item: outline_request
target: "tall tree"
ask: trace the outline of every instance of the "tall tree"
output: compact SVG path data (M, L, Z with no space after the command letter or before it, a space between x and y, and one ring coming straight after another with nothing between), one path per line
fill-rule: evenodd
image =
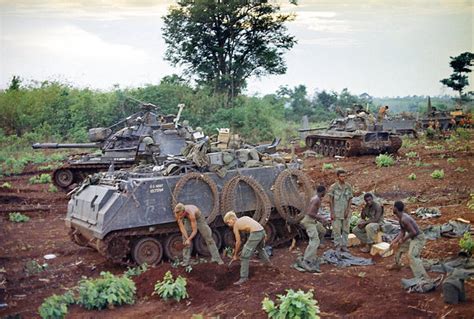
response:
M184 67L186 73L195 77L200 84L211 85L217 93L225 93L230 100L238 94L246 87L246 80L251 76L259 77L270 74L282 74L287 71L283 56L284 52L292 48L296 42L295 38L287 33L285 22L293 20L293 15L279 13L279 6L265 1L223 0L179 0L176 6L171 6L168 13L164 18L163 34L167 47L165 58L174 65L179 65Z
M458 91L461 99L465 98L467 96L463 92L465 87L469 86L469 82L467 73L470 73L471 71L470 67L473 66L474 54L470 52L465 52L455 57L450 57L451 60L450 65L453 71L449 78L442 79L440 82L456 91Z

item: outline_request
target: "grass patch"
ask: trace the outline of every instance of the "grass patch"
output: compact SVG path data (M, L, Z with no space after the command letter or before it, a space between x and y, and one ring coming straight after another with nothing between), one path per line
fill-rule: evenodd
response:
M456 159L452 158L448 158L447 161L447 163L452 164L456 162Z
M417 152L412 151L407 153L404 155L408 158L414 158L418 156Z
M17 223L21 223L29 221L30 219L29 217L23 214L16 212L11 212L13 213L9 213L9 221Z
M50 174L42 174L38 176L34 176L29 179L29 183L32 184L47 184L52 182L52 179Z
M4 182L1 186L1 188L9 189L13 188L12 187L11 183L7 182Z
M56 186L52 184L49 184L48 188L48 192L53 193L59 192L58 191L58 190Z
M390 155L386 154L381 154L377 156L375 160L377 166L380 167L386 167L393 166L395 162L394 158Z
M416 180L417 177L416 174L412 173L408 176L409 181L410 180Z
M333 164L329 163L323 163L322 168L322 170L327 170L334 169L334 168Z
M416 167L430 167L431 165L432 164L426 163L421 162L423 161L417 161L415 164Z
M440 169L442 170L436 170L431 173L431 177L434 179L443 179L445 174L444 175L444 170Z
M462 167L457 167L455 170L455 172L463 172L467 171L467 169Z

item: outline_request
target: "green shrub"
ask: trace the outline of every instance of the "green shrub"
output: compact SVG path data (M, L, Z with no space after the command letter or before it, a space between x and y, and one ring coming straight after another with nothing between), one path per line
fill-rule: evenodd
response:
M350 222L350 232L352 232L353 228L357 226L360 220L360 214L359 212L355 212L351 215Z
M409 180L416 180L417 177L415 173L411 173L408 177Z
M134 297L136 290L135 283L129 278L125 276L115 276L109 272L101 272L102 278L92 279L82 279L79 283L77 304L83 306L87 309L101 309L115 305L130 304L134 304Z
M185 299L189 297L186 288L187 283L185 278L178 276L175 281L170 271L167 271L162 281L157 281L154 290L153 295L157 294L165 301L169 299L174 299L178 301Z
M47 184L52 182L52 179L50 174L42 174L38 176L34 176L29 179L29 183L32 184Z
M124 276L129 277L137 276L147 271L148 270L148 266L147 263L144 263L136 267L130 268L129 266L126 272L124 272Z
M13 188L12 187L11 183L7 182L6 182L4 183L3 183L1 187L4 188L9 189Z
M68 305L73 304L75 301L72 292L67 292L62 295L57 295L55 294L45 299L39 308L38 307L39 315L44 319L60 319L65 318L68 311Z
M405 156L409 158L414 158L418 156L417 152L412 151L405 154Z
M13 213L9 213L9 219L11 222L20 223L29 221L30 218L27 216L23 214L16 212L11 212Z
M470 140L471 136L471 132L469 130L462 128L457 128L456 131L457 136L459 136L459 138L466 140Z
M412 140L413 139L407 138L403 138L402 141L402 147L408 148L412 148L416 146L417 143Z
M322 170L327 170L332 169L334 168L333 164L329 163L323 163L322 168Z
M460 239L459 244L460 247L462 251L463 251L470 255L474 252L474 241L472 238L470 233L469 232L465 232L462 238Z
M434 179L443 179L444 177L444 170L440 169L442 170L436 170L431 173L431 177Z
M67 154L63 153L54 153L50 155L49 158L51 161L55 161L56 162L65 160L67 158Z
M277 295L279 304L277 305L266 296L262 302L262 309L268 314L268 318L275 319L297 318L306 319L320 318L319 315L319 308L317 305L317 301L313 299L312 289L306 293L300 290L296 292L289 288L286 295Z
M448 158L447 161L447 163L452 164L457 160L453 158Z
M52 184L49 184L48 188L48 192L54 193L58 192L58 190L56 186Z
M378 167L388 167L394 165L395 161L393 157L390 155L385 154L381 154L377 156L375 160Z
M40 264L35 260L33 259L27 261L24 268L25 271L28 275L40 273L48 268L48 263Z
M421 162L423 161L417 161L415 164L416 167L430 167L431 165L432 164L426 163Z
M471 193L470 196L470 200L468 202L467 207L472 210L474 210L474 193Z

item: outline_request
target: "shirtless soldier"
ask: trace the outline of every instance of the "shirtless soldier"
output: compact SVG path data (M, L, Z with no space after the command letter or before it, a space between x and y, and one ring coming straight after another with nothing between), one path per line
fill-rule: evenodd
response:
M395 201L393 211L399 221L401 229L400 233L391 243L390 248L395 250L395 265L392 265L389 269L401 269L401 257L404 252L408 252L408 257L411 269L415 277L420 278L429 278L423 265L420 256L426 241L424 234L420 231L418 226L413 218L404 212L404 204L400 201Z
M183 263L185 266L189 265L191 254L191 243L193 239L197 234L198 231L204 239L212 257L212 261L222 265L223 263L214 240L212 236L212 232L210 228L207 224L198 207L194 205L185 205L179 202L174 209L174 213L181 233L182 234L185 247L183 250Z
M322 198L324 197L326 189L321 185L316 188L317 194L311 198L309 206L304 217L300 223L305 229L308 235L309 240L308 245L304 253L303 261L297 260L297 265L310 272L320 272L319 263L319 259L317 256L317 250L326 232L326 228L322 226L331 223L318 214L320 207Z
M264 240L266 236L263 226L253 219L251 217L245 216L239 218L238 219L234 211L228 211L224 217L224 221L228 226L232 227L236 241L232 261L239 260L238 254L241 244L240 232L246 232L250 234L244 246L240 257L241 261L240 280L234 283L234 285L240 285L248 281L249 273L249 261L255 250L257 251L261 260L265 263L270 264L270 259L264 249Z

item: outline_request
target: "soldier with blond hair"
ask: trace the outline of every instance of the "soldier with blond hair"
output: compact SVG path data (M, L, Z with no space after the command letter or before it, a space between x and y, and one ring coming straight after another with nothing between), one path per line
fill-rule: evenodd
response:
M191 254L191 243L193 239L197 234L198 230L206 243L207 246L212 257L212 261L221 265L223 262L220 256L215 242L212 236L212 231L206 222L201 212L197 206L193 205L186 205L179 203L174 207L174 212L181 234L182 234L185 247L183 250L183 263L185 266L189 265Z
M224 223L233 228L233 232L236 240L232 261L239 259L238 253L241 245L241 239L240 232L249 233L249 236L242 250L240 257L241 261L240 280L234 283L234 285L240 285L248 281L249 273L249 261L255 250L257 251L261 260L265 263L270 264L270 259L264 249L264 243L266 235L263 226L253 219L251 217L245 216L238 218L234 211L228 211L224 217Z

